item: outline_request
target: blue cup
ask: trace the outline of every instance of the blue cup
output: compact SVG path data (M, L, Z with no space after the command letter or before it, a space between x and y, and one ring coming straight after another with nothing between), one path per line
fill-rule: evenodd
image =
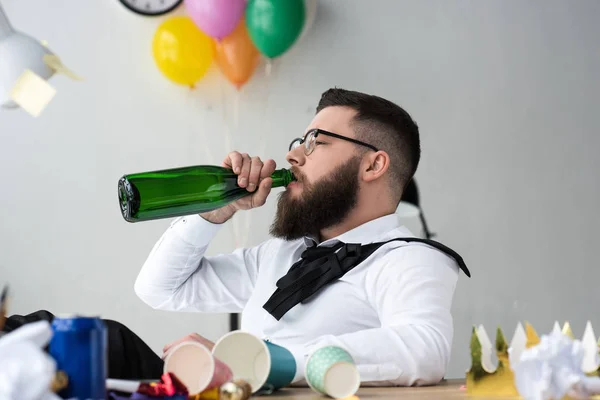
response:
M263 392L271 392L291 384L296 373L296 361L291 352L283 347L260 339L252 334L241 331L233 331L223 336L215 345L212 352L214 356L229 366L232 371L234 379L242 379L248 382L252 388L252 393Z

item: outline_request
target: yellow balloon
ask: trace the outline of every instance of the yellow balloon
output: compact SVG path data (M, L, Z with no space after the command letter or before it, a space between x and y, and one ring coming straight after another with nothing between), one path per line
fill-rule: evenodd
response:
M164 75L175 83L192 86L205 75L214 57L214 44L211 38L200 30L189 17L177 16L166 20L158 27L153 39L153 55L157 66Z

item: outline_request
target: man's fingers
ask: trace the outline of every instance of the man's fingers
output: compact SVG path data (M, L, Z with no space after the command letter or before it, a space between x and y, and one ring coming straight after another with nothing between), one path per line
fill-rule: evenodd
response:
M271 176L274 172L276 168L276 164L274 160L270 159L265 161L264 161L260 176L261 179L263 179Z
M272 187L272 181L271 177L276 169L276 164L273 159L269 159L263 162L259 157L251 157L246 153L242 153L234 151L226 156L223 162L223 167L230 168L238 175L238 186L245 188L250 192L254 192L253 196L245 199L241 199L236 202L238 208L243 209L248 209L258 207L264 205ZM164 347L166 351L176 343Z
M242 159L241 171L240 172L238 178L238 182L239 186L244 188L247 187L251 166L251 161L252 163L250 156L246 153L245 153L241 155Z
M272 180L270 177L264 179L260 184L259 189L252 196L252 208L259 207L265 204L267 198L270 193L272 184Z
M243 161L243 157L242 156L239 152L235 151L233 151L226 156L223 162L223 166L227 168L231 168L234 172L234 173L239 174L241 170Z
M251 160L251 167L249 175L247 190L251 192L255 191L259 183L261 175L261 171L263 167L263 161L258 157L253 157Z

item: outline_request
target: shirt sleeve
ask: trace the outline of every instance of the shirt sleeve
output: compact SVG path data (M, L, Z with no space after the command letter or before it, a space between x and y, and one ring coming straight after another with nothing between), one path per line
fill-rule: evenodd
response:
M351 354L359 370L363 386L405 386L435 384L443 378L449 361L453 336L453 325L450 309L458 275L458 267L454 261L440 252L418 246L408 246L401 258L389 259L366 280L366 288L369 299L379 315L382 327L338 335L326 335L302 345L293 345L289 347L297 362L297 372L293 383L304 380L306 360L316 349L330 345L339 346Z
M134 286L135 292L139 298L154 309L173 311L224 312L240 312L244 307L253 290L258 272L259 257L263 252L264 244L248 249L238 249L232 253L213 256L205 256L206 249L222 225L208 222L197 214L176 219L153 247L138 276Z

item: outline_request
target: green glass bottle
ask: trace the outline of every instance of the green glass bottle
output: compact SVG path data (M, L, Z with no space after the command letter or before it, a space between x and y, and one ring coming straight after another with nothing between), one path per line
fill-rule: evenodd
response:
M201 165L124 175L118 182L118 193L120 208L124 219L129 222L134 222L176 217L207 212L220 208L251 193L237 185L238 176L230 169L218 166ZM290 170L284 169L278 169L272 175L273 182L272 187L279 187L286 186L295 179Z

